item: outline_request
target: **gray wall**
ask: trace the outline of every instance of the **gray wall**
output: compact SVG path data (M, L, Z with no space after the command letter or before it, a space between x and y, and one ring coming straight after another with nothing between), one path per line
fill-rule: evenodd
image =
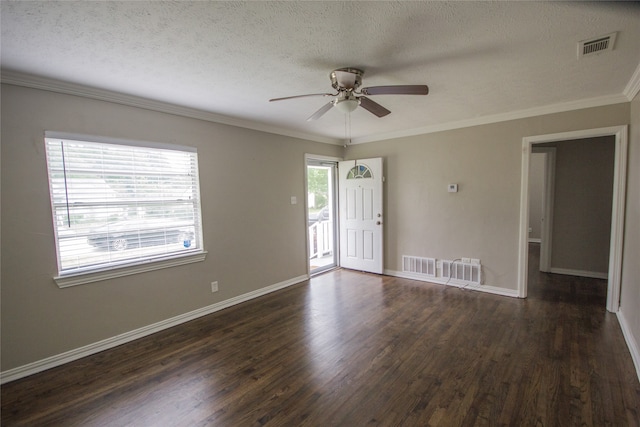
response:
M529 239L541 240L541 234L543 211L543 200L545 176L545 163L546 155L543 153L534 153L531 154L529 177L529 226L531 230L529 234Z
M2 263L1 338L3 371L124 333L243 294L306 274L306 216L304 210L304 153L340 156L343 147L312 142L79 97L2 84L1 245ZM51 278L56 275L56 257L43 140L45 130L178 144L198 147L205 251L209 252L204 262L72 287L60 290ZM219 280L220 292L211 294L210 283ZM291 206L290 196L296 196L300 203Z
M385 222L385 269L399 270L402 254L446 258L467 257L480 258L485 268L486 284L514 291L517 286L521 144L525 136L627 124L630 116L628 103L352 146L344 150L338 147L46 91L2 85L1 244L2 263L2 372L45 358L306 274L305 244L306 223L303 203L290 205L290 196L304 200L304 153L350 158L385 157ZM199 155L205 249L210 252L204 262L59 290L52 278L57 272L42 133L47 130L197 146ZM632 302L638 303L637 267L626 266L623 293ZM632 151L636 164L632 171L637 192L638 137ZM638 259L637 241L628 248L632 258L625 254L626 264ZM637 232L637 197L635 208L627 217ZM210 281L220 281L220 293L210 293ZM459 183L459 193L447 193L446 184ZM637 315L633 313L635 333L640 331Z
M607 137L565 141L553 144L556 148L556 164L551 259L551 268L607 274L610 246L615 144L615 138Z
M410 255L448 259L466 257L482 259L485 284L515 291L517 287L518 243L521 177L522 137L627 124L629 119L629 103L580 110L448 131L349 146L345 157L349 159L381 156L385 157L385 269L401 271L401 255ZM459 183L459 193L447 193L446 183Z

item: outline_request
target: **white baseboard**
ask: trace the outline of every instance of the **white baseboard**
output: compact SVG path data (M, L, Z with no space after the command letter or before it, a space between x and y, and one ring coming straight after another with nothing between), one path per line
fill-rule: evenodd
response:
M293 285L309 279L309 275L304 275L281 282L244 294L204 307L137 329L75 349L12 369L0 373L0 385L12 381L97 353L178 325L264 295Z
M640 381L640 349L637 342L632 334L629 326L624 315L623 307L621 307L616 314L624 336L626 342L632 357L633 362L635 367L638 378Z
M474 285L476 284L469 285L466 283L454 280L449 280L437 277L433 277L414 273L391 270L385 269L383 274L391 276L427 282L435 284L451 286L462 288L469 290L474 290L498 295L517 298L518 294L518 290L507 289L493 286L483 285Z
M581 270L566 269L560 268L556 268L552 267L549 272L551 273L584 277L600 279L608 279L608 273L604 272L597 272Z
M529 238L528 241L530 243L541 243L541 238Z

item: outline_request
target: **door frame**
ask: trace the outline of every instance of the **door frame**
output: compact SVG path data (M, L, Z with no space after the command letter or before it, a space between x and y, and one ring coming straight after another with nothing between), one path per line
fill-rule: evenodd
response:
M518 296L525 299L527 295L529 199L528 188L530 158L533 144L600 137L605 136L615 136L615 151L613 193L608 282L606 309L614 313L619 311L623 244L625 203L627 171L628 143L628 125L608 127L534 136L524 137L522 143L520 218L518 267Z
M311 277L311 272L309 259L310 255L310 245L308 227L308 211L309 207L308 194L308 170L307 168L309 160L332 162L336 163L336 170L334 176L334 212L334 257L336 267L340 267L339 248L340 250L339 239L339 219L338 174L337 163L343 160L342 158L322 155L317 155L309 153L304 153L304 211L305 237L306 246L305 251L306 268L307 276ZM322 270L320 273L327 270Z
M553 228L554 195L555 191L555 173L556 151L556 147L542 147L538 148L532 148L532 152L544 154L544 174L543 197L543 221L541 225L540 260L539 270L543 272L549 272L551 267L552 232Z

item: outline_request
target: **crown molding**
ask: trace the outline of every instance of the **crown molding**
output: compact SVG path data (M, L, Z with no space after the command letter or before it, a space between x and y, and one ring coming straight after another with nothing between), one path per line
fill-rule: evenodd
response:
M567 102L528 109L479 117L471 119L457 121L417 128L387 133L352 139L351 144L358 144L392 139L451 130L475 126L502 122L519 119L582 109L616 104L629 102L628 97L623 94L619 94Z
M335 145L347 145L347 140L326 137L292 130L257 122L235 118L205 111L154 100L52 79L9 70L2 70L0 77L2 83L83 97L110 102L191 118L285 136ZM359 144L451 130L544 115L629 102L640 92L640 63L622 94L591 98L516 111L491 115L427 126L355 138L350 141L349 145Z
M343 145L342 140L301 132L252 121L240 119L196 109L144 98L53 79L9 70L1 70L0 81L5 84L37 89L115 103L160 112L217 123L296 138L336 145Z
M640 62L638 66L624 90L623 93L629 101L632 101L640 91Z

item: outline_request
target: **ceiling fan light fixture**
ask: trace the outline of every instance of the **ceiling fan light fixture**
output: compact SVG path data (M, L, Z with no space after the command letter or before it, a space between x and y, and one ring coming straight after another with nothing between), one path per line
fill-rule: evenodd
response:
M349 99L340 99L336 100L335 105L336 108L343 113L347 114L352 112L358 107L359 103L360 102L356 99L353 98Z
M351 113L360 106L371 113L380 118L385 116L391 113L391 111L369 98L370 95L426 95L430 92L427 85L407 85L375 86L363 88L358 91L362 83L363 70L348 67L336 69L330 73L330 78L332 86L336 91L336 93L318 93L292 96L270 99L269 101L278 101L299 98L317 96L329 96L335 98L323 106L310 116L306 121L314 121L320 118L333 107L335 107L349 118Z

